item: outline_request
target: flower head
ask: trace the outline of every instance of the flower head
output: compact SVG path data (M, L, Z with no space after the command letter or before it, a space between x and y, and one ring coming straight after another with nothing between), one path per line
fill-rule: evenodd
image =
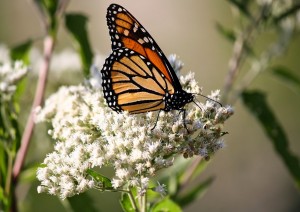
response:
M166 186L167 185L161 184L158 182L156 183L158 184L153 190L158 193L162 196L162 197L167 195Z
M24 78L24 76L28 73L28 69L24 64L24 63L20 61L12 62L9 61L2 64L0 62L0 98L4 100L10 100L12 96L15 92L17 87L16 86L19 81Z
M173 165L174 158L180 154L187 158L196 155L207 157L213 154L223 146L223 123L233 114L230 106L223 107L209 99L204 103L197 105L193 103L186 105L186 113L185 117L177 111L160 112L157 121L158 111L132 115L127 112L117 113L107 106L101 90L97 87L79 86L62 87L46 101L44 108L38 108L37 121L46 121L52 124L51 136L57 141L54 152L49 154L44 161L44 167L39 168L37 175L43 188L39 187L38 191L59 195L62 199L84 191L95 185L92 178L87 174L87 170L104 166L114 166L115 174L112 180L113 188L119 188L125 185L136 186L139 195L143 195L148 187L150 177L156 174L159 170ZM185 76L181 76L180 79L184 89L189 92L197 93L201 91L196 82L192 73ZM218 102L220 96L218 90L208 97ZM188 132L183 124L187 124ZM151 130L156 125L155 129Z

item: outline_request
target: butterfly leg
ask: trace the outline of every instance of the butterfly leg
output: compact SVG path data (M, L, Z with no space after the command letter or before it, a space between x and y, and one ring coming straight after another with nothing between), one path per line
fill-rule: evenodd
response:
M183 113L183 122L184 128L188 131L186 132L190 133L187 127L186 122L186 110L184 109L180 109L179 112L180 110L179 114L180 116L180 113Z
M162 110L159 110L156 120L155 124L151 129L152 132L154 130L156 126L158 121L159 115Z

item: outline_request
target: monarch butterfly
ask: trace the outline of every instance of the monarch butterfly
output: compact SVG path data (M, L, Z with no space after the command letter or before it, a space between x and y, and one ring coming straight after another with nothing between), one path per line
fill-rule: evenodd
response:
M112 52L105 62L101 71L102 77L102 85L105 99L109 107L117 112L126 111L133 114L151 111L165 111L178 110L183 113L183 118L185 118L185 110L183 107L188 103L194 101L194 95L183 90L179 80L169 62L155 41L142 25L137 20L137 19L121 6L116 4L112 4L108 7L106 17L110 35ZM184 120L184 125L187 130L187 128Z

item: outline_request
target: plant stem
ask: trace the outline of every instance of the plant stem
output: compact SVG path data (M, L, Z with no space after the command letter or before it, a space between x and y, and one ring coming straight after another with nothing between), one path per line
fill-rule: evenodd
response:
M49 36L47 36L44 41L44 53L43 62L41 66L39 74L39 78L33 103L30 114L25 127L21 142L21 146L18 152L15 163L13 169L13 176L14 182L17 182L17 179L19 175L25 159L26 153L27 153L30 141L34 128L34 116L36 107L40 106L44 96L45 88L49 69L51 57L52 55L55 42L53 37Z
M182 182L180 184L179 193L180 191L185 189L189 183L192 177L194 172L197 168L202 159L202 157L197 157L188 168L186 172L184 174L182 178Z
M131 203L134 208L135 211L138 212L138 208L135 201L132 193L130 189L128 192L128 193Z
M138 197L139 201L140 209L141 212L146 212L147 210L147 205L146 200L147 202L146 194L147 193L143 194L143 195Z
M147 211L147 194L146 192L143 196L143 206L145 206L141 209L145 212Z
M136 204L136 200L135 202L134 197L130 189L129 190L119 189L106 189L106 191L114 192L118 192L116 191L127 193L129 196L129 198L133 207L134 211L139 212L138 208Z
M249 46L250 42L253 38L253 34L258 27L265 16L269 8L269 6L263 6L257 16L249 25L243 32L241 35L235 42L233 50L233 54L229 62L229 69L228 74L225 80L224 91L224 93L223 98L221 102L224 102L225 104L229 102L229 92L231 91L236 77L243 64L243 61L245 56L244 54L247 46Z
M41 105L44 96L47 79L48 74L50 65L51 58L55 44L56 35L56 30L52 28L52 31L50 30L45 16L41 19L44 21L44 26L47 31L47 35L44 40L44 46L43 61L41 67L40 67L38 83L35 94L34 100L32 106L23 134L21 142L21 146L19 150L14 164L13 171L13 179L14 183L16 183L22 167L24 162L25 158L33 132L34 128L34 116L36 108ZM69 0L61 0L61 1L56 15L57 19L61 19L68 4ZM43 13L41 10L40 12L42 15ZM53 29L55 31L55 33L53 33Z
M8 198L10 202L12 197L13 197L11 193L12 191L11 183L12 179L12 172L13 160L13 156L10 151L8 155L7 174L5 182L5 187L4 194L7 198L8 196Z

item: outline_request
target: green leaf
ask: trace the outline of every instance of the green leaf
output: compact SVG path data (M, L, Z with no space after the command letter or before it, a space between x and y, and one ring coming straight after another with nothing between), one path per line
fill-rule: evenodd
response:
M11 49L10 54L11 59L15 61L17 60L21 60L27 67L30 63L30 59L29 55L33 42L32 40L28 40L16 46ZM25 89L26 87L26 78L23 79L17 83L17 87L14 97L15 102L19 102L21 95Z
M91 49L90 44L88 37L88 33L86 27L88 18L81 14L71 13L66 15L65 20L65 24L70 33L73 35L77 44L77 48L79 52L81 58L81 62L83 67L83 71L85 76L88 77L90 70L91 64L92 66L93 53Z
M34 182L32 181L36 180L36 174L37 170L40 166L40 164L35 164L31 165L22 170L21 174L20 172L19 181L22 182Z
M19 105L20 99L24 93L24 92L26 89L28 79L26 76L18 82L16 90L14 96L13 96L15 104L14 106L18 113L19 113L20 109Z
M21 60L25 63L23 64L29 65L30 61L29 57L29 53L32 45L32 40L29 40L25 42L16 46L11 49L10 56L12 60Z
M61 3L61 0L35 0L36 5L37 5L41 12L46 18L47 16L48 27L50 28L48 28L51 32L54 35L57 29L57 20L56 15L57 17L57 12Z
M43 7L43 8L49 15L53 17L54 15L55 17L55 14L59 5L59 1L61 0L35 0L35 1L38 5Z
M233 42L237 39L236 38L234 31L230 29L226 28L222 25L220 23L216 23L216 28L218 32L222 35L228 40L231 42Z
M176 197L175 201L182 207L183 207L189 204L195 200L201 198L205 193L214 180L214 177L210 177L203 182L195 186L193 186L193 188L184 193L184 194L177 197Z
M129 194L125 193L122 193L121 199L120 202L121 206L123 210L123 211L130 212L135 211L134 207L133 207L131 202L130 199Z
M206 169L208 164L209 164L209 161L204 160L204 158L202 159L201 160L194 172L193 172L191 180L195 179L197 177Z
M157 180L160 182L166 183L168 180L170 176L177 176L179 174L183 173L186 169L186 168L191 162L191 160L187 160L182 157L178 157L174 162L174 165L171 167L170 167L165 171L160 174L160 178Z
M300 163L299 158L292 153L289 148L289 142L287 137L282 127L277 118L267 103L265 94L259 91L247 91L242 93L242 97L243 101L246 106L255 116L258 120L262 126L266 134L272 142L273 146L283 161L285 165L294 179L299 189L300 187Z
M72 197L67 199L71 207L73 212L79 212L86 211L91 212L95 212L99 211L95 208L93 199L86 193L81 193L80 195L76 195ZM67 207L68 209L68 206Z
M169 176L168 181L167 188L168 186L168 194L171 196L176 195L179 187L179 174L173 175L173 174Z
M161 194L156 191L156 188L157 184L155 184L150 181L151 186L150 184L149 187L149 188L146 193L147 197L147 201L150 202L154 202L159 198L161 198ZM169 186L168 188L168 193L169 191Z
M243 14L247 17L251 19L253 19L251 13L249 11L248 6L249 8L249 3L252 1L248 0L226 0L228 1L234 6Z
M151 211L154 212L181 212L182 210L179 205L178 205L168 197L166 197L159 202L154 205Z
M8 111L9 115L9 119L11 128L10 131L11 137L14 141L13 140L12 150L14 153L15 155L20 147L21 143L21 134L19 128L18 118L18 114L17 114L13 111Z
M5 194L4 190L0 185L0 205L1 211L3 210L4 212L4 208L8 208L9 202L9 200ZM8 209L7 211L9 211Z
M5 142L8 151L6 152L9 154L15 155L19 147L21 138L21 135L19 130L18 115L16 111L14 107L13 109L14 103L13 104L9 102L3 102L3 104L2 105L0 101L0 139L1 139L4 144Z
M216 28L218 32L222 35L223 35L223 37L232 43L234 43L236 39L237 39L235 34L233 30L226 28L222 25L220 23L216 23ZM243 45L245 45L245 49L250 56L254 56L255 55L254 52L250 46L246 43Z
M280 14L273 18L273 19L276 24L288 17L295 14L299 11L300 7L300 3L296 3L298 4L293 5L289 8Z
M0 179L1 177L0 184L0 189L2 184L3 187L5 184L8 168L7 165L8 165L7 162L7 151L5 149L4 145L6 145L2 140L1 138L0 141ZM1 201L1 197L0 199Z
M160 174L160 178L157 180L161 183L167 185L169 194L171 196L176 194L178 189L180 176L182 176L186 170L186 166L187 168L191 162L190 160L187 160L181 157L176 159L173 166L169 168L165 171Z
M103 188L106 189L104 188L108 188L112 187L111 180L108 178L100 174L95 171L92 170L92 169L88 169L90 170L87 170L87 173L96 181L102 184Z
M273 74L281 80L282 80L284 85L288 85L290 87L296 88L298 94L300 91L300 78L297 76L290 70L286 67L280 66L278 67L272 68Z

